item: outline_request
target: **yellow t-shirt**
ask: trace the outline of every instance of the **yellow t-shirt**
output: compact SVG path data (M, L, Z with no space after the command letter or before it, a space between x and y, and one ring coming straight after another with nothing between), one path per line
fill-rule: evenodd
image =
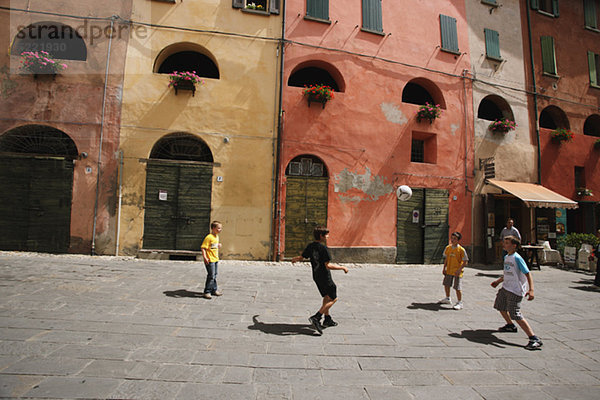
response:
M201 248L206 250L207 256L210 262L219 262L219 256L218 252L219 248L219 239L218 235L214 235L210 232L205 238L202 243Z
M465 250L462 246L458 245L454 248L452 245L448 245L444 251L444 256L447 261L446 264L446 275L455 275L460 268L463 261L468 260ZM462 277L463 275L462 270L459 276Z

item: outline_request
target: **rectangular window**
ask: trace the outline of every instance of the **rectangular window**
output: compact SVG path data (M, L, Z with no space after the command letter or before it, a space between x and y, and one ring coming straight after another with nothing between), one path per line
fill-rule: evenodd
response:
M559 17L559 0L530 0L531 8L547 14L550 14L555 17Z
M586 187L585 176L585 172L584 167L576 167L578 166L574 167L574 175L575 187L578 188L584 188Z
M457 21L455 18L441 14L440 15L441 46L442 50L456 54L460 54L458 45L457 30Z
M554 39L550 36L542 36L541 39L542 61L543 73L553 75L557 75L556 61L555 56Z
M317 19L325 20L329 20L329 0L306 0L306 16Z
M588 50L588 65L589 69L590 85L594 87L600 87L600 55L592 52Z
M411 155L411 162L414 162L423 163L425 158L424 156L425 150L425 140L414 139L412 140Z
M501 60L500 48L499 39L499 34L497 31L485 28L484 28L486 48L486 57L496 60Z
M247 10L258 11L266 12L274 14L279 14L279 10L280 0L232 0L232 8L239 8Z
M366 31L377 33L383 33L382 22L382 9L381 0L362 0L362 29Z
M597 4L597 0L584 0L584 12L585 28L598 29L598 23Z

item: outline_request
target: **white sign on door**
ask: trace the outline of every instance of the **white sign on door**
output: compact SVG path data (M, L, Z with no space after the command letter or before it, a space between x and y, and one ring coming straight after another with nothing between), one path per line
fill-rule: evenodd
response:
M419 223L420 210L413 210L412 215L412 222L415 223Z
M168 195L167 191L165 190L159 190L159 200L162 201L167 201Z

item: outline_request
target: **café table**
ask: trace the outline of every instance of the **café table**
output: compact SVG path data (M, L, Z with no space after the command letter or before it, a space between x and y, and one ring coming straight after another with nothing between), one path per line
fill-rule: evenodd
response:
M522 245L521 248L527 252L526 260L530 269L535 269L542 270L539 262L539 251L543 251L544 247L540 245Z

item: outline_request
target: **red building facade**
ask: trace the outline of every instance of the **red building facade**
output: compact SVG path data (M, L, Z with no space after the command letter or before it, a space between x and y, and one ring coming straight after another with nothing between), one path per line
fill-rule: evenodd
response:
M340 2L292 0L286 2L284 70L276 212L275 239L277 256L287 258L297 255L311 239L314 225L327 225L331 232L328 244L338 261L409 263L439 262L451 231L461 231L467 246L471 243L471 172L473 168L471 95L470 82L464 78L464 72L469 69L467 28L463 1L434 2L384 1ZM333 98L324 103L310 102L304 91L306 85L326 84L334 88ZM427 103L438 105L442 114L432 122L415 118L420 107ZM408 202L399 202L395 193L399 185L409 185L413 190L413 197Z

